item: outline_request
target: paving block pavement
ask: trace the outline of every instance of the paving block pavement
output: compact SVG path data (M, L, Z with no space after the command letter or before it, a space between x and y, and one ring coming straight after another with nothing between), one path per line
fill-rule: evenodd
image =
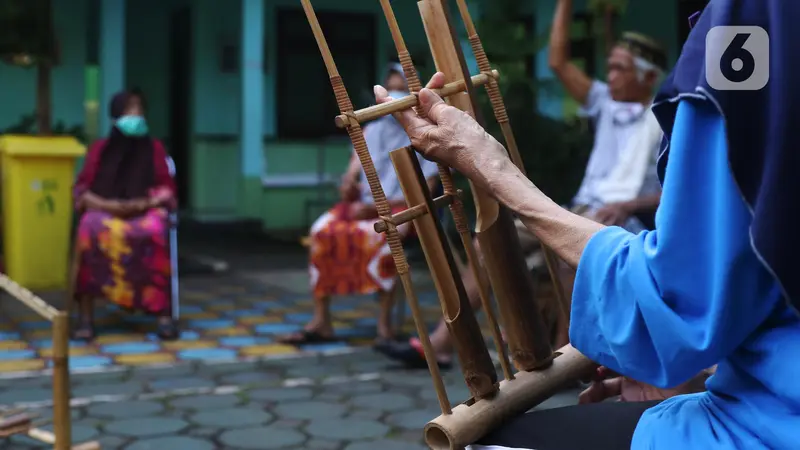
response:
M404 370L372 351L356 349L347 353L213 364L190 362L159 367L131 367L73 375L73 435L75 442L98 439L105 449L145 450L290 449L331 450L408 450L423 449L422 430L425 423L439 414L429 372ZM6 408L25 407L47 419L50 413L50 378L39 376L0 380L0 403ZM466 399L469 394L456 368L443 374L451 401L455 404ZM45 447L25 437L14 437L0 443L0 450L26 450ZM574 404L577 391L567 391L549 400L542 408Z

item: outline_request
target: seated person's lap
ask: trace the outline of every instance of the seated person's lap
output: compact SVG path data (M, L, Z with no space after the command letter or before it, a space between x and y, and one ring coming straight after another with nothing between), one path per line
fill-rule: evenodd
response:
M476 443L470 450L484 450L483 446L496 446L514 449L549 450L629 450L636 426L640 418L645 411L660 402L608 402L551 409L529 412L506 423Z

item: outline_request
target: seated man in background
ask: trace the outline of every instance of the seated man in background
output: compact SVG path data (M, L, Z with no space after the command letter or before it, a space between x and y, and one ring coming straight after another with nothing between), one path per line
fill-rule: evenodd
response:
M663 133L650 107L658 83L666 67L665 51L654 40L636 33L625 33L612 50L607 61L607 83L592 79L570 60L568 31L572 14L572 0L559 0L550 37L549 56L550 67L565 87L566 92L583 106L581 112L593 121L596 131L592 152L579 191L567 206L575 212L605 225L619 225L632 232L646 230L660 202L661 190L656 169L656 161ZM379 348L383 353L412 367L425 367L421 343L414 337L407 344L389 343ZM554 348L568 344L568 322L555 318L560 307L552 298L541 306L545 317L549 317ZM531 269L542 267L539 240L517 219L516 226L523 252ZM441 321L430 337L441 366L447 367L451 361L453 349L451 339L445 323ZM470 269L461 274L473 309L481 308L476 282ZM561 266L559 273L567 300L571 297L575 271Z
M282 337L280 342L297 345L312 343L329 342L335 340L330 308L331 296L377 293L381 310L378 320L377 331L379 341L394 339L391 316L396 278L396 270L385 235L373 231L378 214L358 156L353 152L348 169L342 179L341 192L342 200L312 225L310 239L310 262L311 288L315 303L314 316L301 332ZM406 208L405 200L388 152L411 145L406 132L392 116L386 116L364 126L364 134L377 174L394 214ZM408 95L407 84L400 64L392 64L385 82L393 99ZM422 170L432 191L436 187L438 171L436 164L419 157ZM411 223L397 227L404 238L411 232Z

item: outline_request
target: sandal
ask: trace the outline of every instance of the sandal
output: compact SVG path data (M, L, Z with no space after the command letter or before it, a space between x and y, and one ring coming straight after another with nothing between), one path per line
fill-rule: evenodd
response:
M94 326L90 323L83 323L74 330L72 334L72 340L90 342L94 340L96 336L96 332Z
M325 336L316 331L304 330L303 331L280 338L277 341L283 344L294 345L316 344L336 342L338 339L334 337Z
M422 369L428 367L420 341L417 339L411 339L405 343L395 342L385 342L374 347L379 352L390 358L400 362L409 369ZM452 362L438 360L438 365L441 370L449 370L452 366Z
M175 320L170 319L169 321L163 321L159 320L157 327L157 335L161 340L166 341L170 341L177 340L180 336L180 331L178 325Z

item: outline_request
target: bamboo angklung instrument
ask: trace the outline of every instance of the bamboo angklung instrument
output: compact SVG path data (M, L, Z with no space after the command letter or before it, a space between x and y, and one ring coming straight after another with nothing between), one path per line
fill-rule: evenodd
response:
M511 356L518 369L525 371L537 369L549 363L552 353L548 332L534 298L534 282L525 262L511 212L481 188L470 183L477 211L476 231L484 264L494 291ZM437 71L444 73L447 82L455 82L470 78L458 39L451 27L448 12L440 0L421 0L418 4ZM475 107L474 94L472 88L447 98L449 104L473 116L478 122L482 123L481 111Z
M472 309L465 300L463 287L454 264L454 258L435 213L437 207L456 205L452 212L457 215L460 205L459 193L449 189L440 197L433 200L423 178L416 155L410 147L394 151L390 154L409 208L404 212L392 215L367 148L360 122L418 106L417 94L420 85L388 5L383 5L413 95L355 112L345 89L309 0L301 0L327 69L341 114L336 119L337 126L347 130L365 173L379 214L376 231L385 233L415 321L440 405L442 414L425 426L425 441L433 449L460 449L474 442L509 418L523 413L551 395L567 381L576 379L591 370L592 364L569 345L552 354L539 312L533 301L533 285L520 252L516 232L509 212L485 193L472 189L479 207L478 235L486 264L509 335L509 339L516 363L523 371L497 384L494 368L486 364L488 353ZM412 285L408 266L396 227L413 220L428 261L458 353L472 397L464 403L451 408ZM471 88L494 81L499 75L491 70L470 78L446 11L439 0L423 0L418 2L438 71L444 72L449 82L438 93L459 109L478 115L472 107ZM441 174L447 183L449 172Z
M511 159L521 172L527 177L527 173L512 130L506 108L497 81L490 78L485 86L496 119L499 124ZM466 0L456 0L479 71L484 72L492 72L491 66L469 11ZM542 250L546 266L552 281L559 310L559 319L566 322L569 318L570 300L565 298L565 292L558 273L558 258L551 249L542 244Z
M442 164L438 164L439 172L444 196L452 199L449 207L454 220L455 226L466 252L467 262L475 278L479 293L480 299L488 320L505 379L513 379L513 374L497 320L490 302L490 295L480 270L480 262L472 238L461 198L455 187L452 174L450 168ZM422 85L401 33L389 0L380 0L391 34L397 50L399 59L412 94L417 95L421 89ZM458 317L461 306L455 311L443 304L447 324L452 323L454 317ZM403 188L408 203L413 203L406 192L409 188ZM488 75L493 71L489 70L487 74L487 81L491 84L492 80ZM424 114L420 108L414 108L418 115ZM426 201L417 204L425 203L429 207L433 207ZM419 184L418 179L409 182ZM401 168L396 168L399 174Z

